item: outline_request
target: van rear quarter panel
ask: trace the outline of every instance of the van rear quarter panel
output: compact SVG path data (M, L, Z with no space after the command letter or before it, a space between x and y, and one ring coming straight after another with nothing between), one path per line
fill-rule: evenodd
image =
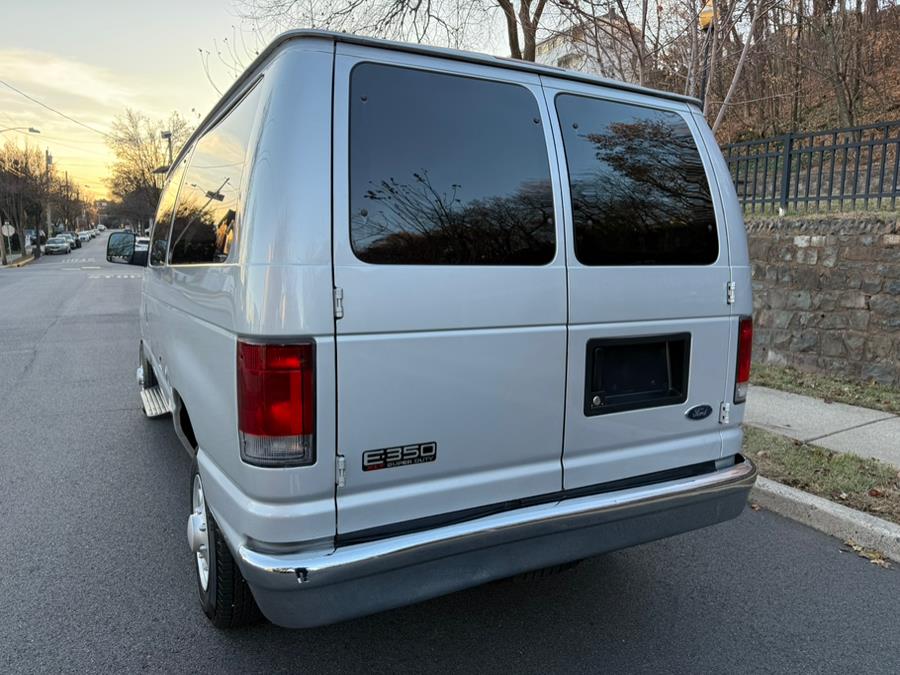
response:
M241 200L235 264L179 265L149 270L148 294L159 307L160 339L170 381L188 409L199 446L198 458L211 508L234 535L275 543L315 539L334 535L334 404L335 399L330 216L330 167L332 43L327 40L309 40L284 46L262 69L264 89L248 149L248 166L241 180ZM241 338L275 341L315 340L317 362L316 463L308 467L269 469L251 466L240 459L236 396L236 343Z
M729 348L729 363L737 363L737 322L740 316L751 316L753 311L752 280L747 238L742 208L738 199L730 171L712 132L699 108L692 106L691 111L700 138L706 149L711 170L709 174L720 202L721 217L728 233L731 268L731 279L735 284L735 302L732 306L731 337ZM741 426L745 412L746 404L736 404L732 406L728 425L723 425L723 455L740 453L743 437ZM734 392L736 374L735 368L727 370L726 396Z

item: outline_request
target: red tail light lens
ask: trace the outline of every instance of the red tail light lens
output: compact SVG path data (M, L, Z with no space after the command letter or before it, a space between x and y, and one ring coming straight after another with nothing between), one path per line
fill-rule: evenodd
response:
M734 403L743 403L746 399L750 378L753 330L751 317L741 317L739 324L738 335L737 362Z
M293 466L311 464L315 461L314 445L315 435L315 365L313 344L258 344L239 341L237 355L237 382L238 414L242 460L260 466Z

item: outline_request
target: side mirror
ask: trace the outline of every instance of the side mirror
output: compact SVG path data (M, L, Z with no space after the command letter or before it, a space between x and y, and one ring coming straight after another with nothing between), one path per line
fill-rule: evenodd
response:
M107 251L106 255L107 261L113 263L146 266L147 262L147 251L135 251L135 244L136 238L133 232L126 232L115 232L111 234L107 242Z

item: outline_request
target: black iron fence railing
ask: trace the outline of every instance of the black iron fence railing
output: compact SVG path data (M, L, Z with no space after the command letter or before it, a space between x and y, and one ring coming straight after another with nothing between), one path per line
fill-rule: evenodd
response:
M741 202L746 210L752 212L782 211L857 210L864 209L895 210L900 199L900 120L870 125L816 132L793 133L771 138L734 143L722 148Z

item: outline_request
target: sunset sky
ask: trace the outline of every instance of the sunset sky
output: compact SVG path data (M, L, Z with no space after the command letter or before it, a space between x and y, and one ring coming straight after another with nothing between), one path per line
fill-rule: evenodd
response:
M113 118L129 106L161 119L175 110L195 121L208 112L219 96L205 76L198 49L214 51L214 44L235 35L232 28L243 24L231 0L158 0L154 2L83 0L0 0L0 24L3 28L0 44L0 80L102 133L108 131ZM0 84L0 128L30 126L40 129L40 136L8 132L0 134L0 142L11 140L50 149L58 171L68 171L70 179L98 197L109 196L104 180L112 158L103 136L57 115ZM223 91L233 78L221 64L215 63L212 74ZM236 36L252 48L253 33L247 28Z

